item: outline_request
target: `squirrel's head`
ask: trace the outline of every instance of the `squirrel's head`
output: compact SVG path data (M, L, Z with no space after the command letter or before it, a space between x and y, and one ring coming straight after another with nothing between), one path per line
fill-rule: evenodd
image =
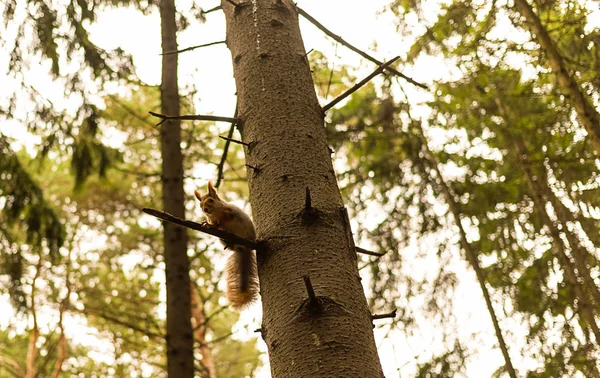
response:
M208 190L208 193L203 195L197 190L193 191L197 199L200 200L202 210L207 216L214 212L215 208L217 207L217 203L221 202L221 201L211 181L209 181L207 186Z

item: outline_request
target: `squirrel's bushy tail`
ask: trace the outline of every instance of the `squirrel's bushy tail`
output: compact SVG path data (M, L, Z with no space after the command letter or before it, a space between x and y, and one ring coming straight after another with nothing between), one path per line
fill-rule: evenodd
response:
M232 253L228 259L226 268L227 280L227 296L229 301L234 309L242 309L256 300L259 293L259 286L256 259L254 252L249 248L238 245L234 245Z

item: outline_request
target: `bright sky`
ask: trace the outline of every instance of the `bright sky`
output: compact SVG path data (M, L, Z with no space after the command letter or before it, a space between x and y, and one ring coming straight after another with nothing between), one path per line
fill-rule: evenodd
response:
M377 15L391 0L356 0L299 0L298 5L334 32L356 46L369 51L382 61L406 53L411 42L396 32L391 15ZM160 79L160 24L157 12L145 17L134 10L123 9L107 12L100 16L97 23L90 28L93 42L104 48L120 47L134 56L138 75L147 83L158 84ZM180 54L180 78L182 87L193 81L198 88L200 101L196 104L198 114L232 115L235 102L235 93L230 54L224 45L218 45ZM462 282L455 293L456 317L463 335L475 335L473 342L478 353L468 366L468 377L489 377L503 362L499 349L491 350L496 344L488 314L472 273L461 261L452 267ZM423 320L419 335L407 336L397 331L391 332L386 340L387 327L378 327L375 332L386 377L412 376L416 360L423 362L439 349L439 333L432 323ZM335 42L325 36L301 17L301 26L306 49L320 50L336 65L345 64L361 68L356 76L361 77L374 68L373 64L364 62L354 53L341 46L335 49ZM225 35L224 15L218 11L208 15L206 24L194 24L178 37L180 48L223 40ZM448 76L451 70L438 59L428 58L421 61L415 70L404 69L405 74L425 83ZM251 324L250 330L260 325L260 305L242 314L242 324ZM61 89L49 83L44 94L59 104L69 105L61 98ZM427 98L427 93L414 90L412 86L405 85L411 100L419 102ZM33 71L40 83L46 82L47 65ZM503 322L503 327L519 333L519 328L513 323ZM263 378L271 376L266 366L255 376ZM523 366L515 349L512 354L517 367ZM218 4L216 0L202 3L206 10ZM424 245L402 252L414 255ZM0 311L0 326L6 323L7 318L2 316L5 311ZM9 132L12 125L0 125L2 132ZM406 267L429 274L423 267ZM259 347L265 352L265 344L259 339ZM2 72L5 62L0 55L0 67ZM183 8L188 0L178 2ZM228 125L221 125L224 133ZM424 304L412 303L416 307ZM376 52L371 48L376 44ZM112 92L116 88L106 88Z

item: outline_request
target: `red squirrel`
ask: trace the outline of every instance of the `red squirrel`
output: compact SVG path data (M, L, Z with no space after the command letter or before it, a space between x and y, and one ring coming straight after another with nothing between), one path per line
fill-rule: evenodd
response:
M232 249L233 253L229 256L226 267L227 297L233 309L243 309L252 303L258 298L259 288L256 257L252 249L241 245L229 245L222 239L221 241L225 246ZM211 182L208 182L208 193L203 195L198 190L194 191L195 196L200 201L202 210L207 217L209 224L220 229L249 240L256 240L256 233L254 225L250 217L240 208L224 201L219 197Z

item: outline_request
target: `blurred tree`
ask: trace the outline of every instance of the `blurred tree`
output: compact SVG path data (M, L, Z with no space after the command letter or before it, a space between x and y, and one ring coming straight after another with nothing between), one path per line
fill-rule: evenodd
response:
M405 289L412 296L431 288L436 303L449 294L438 285L453 287L455 280L443 279L446 269L440 268L440 276L428 283L416 274L402 269L408 259L396 251L408 249L417 239L434 244L440 265L447 263L447 255L458 243L475 269L481 286L490 288L488 310L508 316L528 329L528 337L517 340L509 334L508 345L519 344L523 354L539 363L539 368L511 373L509 353L503 350L506 364L497 374L540 376L598 376L597 348L600 301L598 285L599 218L597 193L600 186L593 132L582 117L592 116L597 110L582 115L578 108L582 100L597 108L597 40L598 29L589 26L591 11L599 11L594 4L573 1L537 2L534 7L538 20L534 36L545 35L541 50L522 38L532 24L521 22L522 7L509 7L502 3L453 2L428 6L430 10L437 7L437 18L431 23L431 12L425 12L421 2L394 1L388 9L399 16L398 30L407 36L415 36L415 18L426 31L416 38L406 62L417 64L426 55L441 55L440 63L456 67L456 80L436 83L430 103L414 104L387 79L381 85L363 89L330 116L329 140L348 169L339 176L358 220L376 208L384 211L376 225L361 233L389 253L371 266L375 307L391 305L376 298L390 298ZM405 312L403 328L410 328L412 316ZM553 68L555 58L561 58L560 69ZM501 330L496 331L502 349ZM433 306L434 314L444 309ZM422 122L425 134L419 136ZM552 334L564 335L558 341Z

